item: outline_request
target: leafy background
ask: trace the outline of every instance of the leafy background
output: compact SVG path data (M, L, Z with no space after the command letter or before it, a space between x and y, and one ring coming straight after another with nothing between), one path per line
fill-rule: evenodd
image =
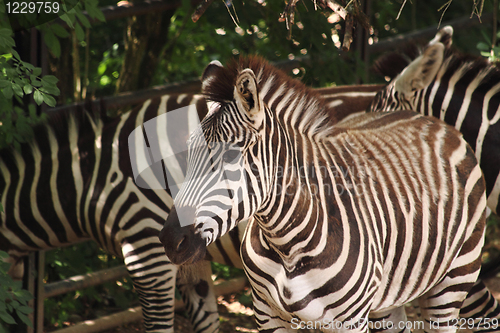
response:
M179 8L151 16L133 17L105 22L100 8L117 5L116 0L64 0L59 19L39 24L36 15L18 16L19 22L36 27L49 54L49 71L42 73L42 69L30 63L24 53L18 52L22 47L21 42L31 30L22 30L14 34L4 2L0 2L0 148L12 146L18 149L20 143L32 137L32 126L46 119L46 114L40 111L43 105L50 107L168 83L173 83L198 77L209 62L216 59L223 63L233 57L244 54L259 54L271 61L291 59L307 59L291 75L314 87L350 84L383 82L383 78L375 77L370 71L371 62L381 54L370 54L366 62L363 58L362 48L356 46L357 34L350 51L340 51L346 24L329 10L324 11L316 10L314 3L306 0L297 3L291 39L284 23L278 19L286 4L282 0L215 1L195 24L190 18L193 11L190 1L183 1ZM368 36L372 42L433 26L439 23L483 12L488 13L498 10L498 2L470 1L437 1L432 3L419 1L371 1ZM94 318L102 314L104 309L118 309L137 304L130 280L123 280L45 300L45 321L49 330L82 319ZM120 260L103 252L93 243L83 243L47 252L46 282L122 264ZM493 61L498 61L500 50L495 22L456 32L453 39L454 45L466 52L483 55ZM28 310L25 306L29 296L5 275L8 267L0 263L0 322L4 323L3 329L12 323L12 313L23 323ZM142 21L162 20L160 35L166 38L155 45L155 51L133 50L133 40ZM226 279L243 274L232 268L214 264L214 275ZM137 70L143 58L148 56L157 64L150 75ZM489 252L496 251L499 236L497 231L492 231ZM125 85L126 78L136 75L133 85ZM362 6L363 1L347 1L352 6ZM489 224L494 227L499 223L491 219ZM359 24L355 32L364 30ZM141 58L135 57L141 52L145 53Z

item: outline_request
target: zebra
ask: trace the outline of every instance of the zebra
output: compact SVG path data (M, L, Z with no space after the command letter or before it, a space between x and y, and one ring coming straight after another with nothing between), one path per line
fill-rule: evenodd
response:
M256 319L260 330L267 332L293 331L292 323L298 321L322 322L324 331L368 332L368 317L405 320L403 304L418 298L427 332L441 330L453 332L453 321L458 319L459 308L478 276L485 223L486 198L484 180L473 152L456 130L439 121L408 111L384 113L368 113L336 124L330 122L324 105L315 93L257 57L241 58L225 67L212 62L202 75L204 94L220 106L209 113L188 140L188 168L185 181L160 234L166 255L176 264L192 263L204 257L207 247L242 221L248 221L240 252L251 285Z
M168 189L154 190L140 188L134 183L128 149L128 137L131 131L148 119L190 103L203 115L207 112L204 97L187 95L167 96L157 99L149 100L134 110L114 119L108 119L99 113L86 111L50 113L46 123L34 128L34 139L21 145L21 149L4 149L0 151L0 199L4 210L0 215L0 249L9 253L12 273L16 273L16 263L30 251L60 247L87 239L92 239L108 252L122 258L132 279L142 307L144 326L148 332L173 332L176 268L166 257L158 237L165 214L169 213L172 200ZM217 306L213 290L206 287L211 271L209 262L203 262L198 268L197 280L180 282L183 295L188 304L190 318L196 332L217 332L219 327Z
M498 215L500 211L500 74L496 65L487 62L484 58L460 53L451 48L453 29L449 25L440 30L421 52L414 44L408 45L403 53L390 53L377 60L374 67L381 75L393 78L391 82L376 95L368 110L370 112L409 109L441 119L461 131L465 139L474 150L485 177L488 208ZM482 281L478 280L464 304L461 315L468 318L500 318L500 307ZM482 278L497 272L500 259L493 259L491 263L483 267Z
M173 332L173 309L176 266L171 264L164 256L163 248L156 235L161 227L173 201L168 188L151 190L137 185L129 159L129 137L131 132L152 118L183 107L188 107L202 119L208 112L207 102L203 96L195 94L171 94L148 100L134 109L115 119L109 119L98 113L82 109L75 112L50 112L46 123L35 128L35 139L22 145L21 150L5 149L0 151L0 201L5 209L0 215L0 249L9 252L10 274L19 278L23 256L32 251L59 247L85 239L93 239L106 251L124 259L133 281L141 302L146 330ZM186 272L188 279L181 279L178 284L195 332L216 332L220 324L212 285L210 265L205 262ZM381 86L366 85L317 89L332 111L332 117L343 117L353 111L362 112L369 104ZM239 255L239 242L243 229L235 230L208 249L207 259L243 269Z
M419 55L414 45L410 45L405 52L407 54L391 53L381 57L375 64L376 70L384 76L394 77L392 81L378 93L368 109L371 112L408 109L441 119L461 131L465 139L475 152L486 180L488 209L500 216L500 72L497 66L488 62L485 58L459 53L451 48L453 29L449 25L440 30ZM408 61L413 57L413 61Z

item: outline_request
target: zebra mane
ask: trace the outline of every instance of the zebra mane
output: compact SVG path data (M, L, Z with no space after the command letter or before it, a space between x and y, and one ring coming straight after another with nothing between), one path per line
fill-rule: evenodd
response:
M423 46L417 42L411 42L405 44L400 50L382 55L374 62L372 68L374 72L384 77L388 77L392 80L398 75L414 60L423 53L425 49L425 45ZM479 71L487 69L486 70L498 71L496 66L488 62L485 57L463 53L450 46L449 48L446 48L443 61L443 65L447 66L446 71L451 70L456 70L463 66Z
M286 99L287 101L284 108L288 112L299 112L293 118L297 119L296 124L291 124L302 128L306 132L313 134L320 132L329 128L333 125L329 118L324 102L319 93L308 87L298 80L292 78L282 71L273 66L261 57L257 56L242 57L237 60L233 59L224 67L211 68L209 76L203 83L203 93L208 100L224 104L233 100L234 87L239 73L244 69L249 68L253 71L257 78L258 88L263 100L272 110L276 110L277 102ZM296 101L295 105L301 107L287 108L287 106ZM279 116L283 118L284 114L277 114Z

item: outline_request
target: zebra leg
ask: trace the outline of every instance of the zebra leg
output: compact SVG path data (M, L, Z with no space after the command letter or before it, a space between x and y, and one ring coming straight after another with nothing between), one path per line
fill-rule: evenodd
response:
M217 305L211 275L212 273L210 261L201 261L198 263L187 266L180 266L177 282L178 288L186 305L186 310L195 332L200 333L214 333L219 331L219 318Z
M382 332L387 333L410 333L411 331L407 324L407 319L406 312L404 307L400 307L389 311L377 312L370 312L370 323L369 327L371 333L378 333Z
M144 324L147 332L165 332L174 333L175 283L176 279L177 267L170 262L166 256L162 245L158 240L157 232L149 232L146 228L129 238L124 238L121 245L124 261L133 282L141 304Z
M474 320L474 325L473 332L498 332L500 329L500 306L497 300L493 296L485 284L480 280L478 280L469 292L468 296L464 302L460 311L460 317L469 320ZM470 328L469 322L467 321L466 327Z
M284 319L290 316L288 313L281 313L272 307L267 303L266 299L261 297L256 291L252 284L252 299L254 307L254 315L259 332L287 333L288 332L300 332L300 330L304 329L303 323L297 318L293 318L290 322Z
M476 281L479 273L480 265L480 258L471 252L479 252L479 248L456 258L448 272L440 282L419 298L419 304L424 326L423 331L428 333L431 332L456 332L460 324L459 311L469 291ZM467 260L469 256L476 259L472 261Z

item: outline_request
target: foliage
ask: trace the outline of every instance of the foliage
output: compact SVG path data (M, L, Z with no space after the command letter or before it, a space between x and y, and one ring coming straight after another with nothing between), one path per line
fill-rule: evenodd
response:
M293 39L287 39L288 35L285 23L278 21L278 13L283 10L283 3L279 1L264 2L260 1L243 2L235 1L228 4L228 9L224 2L214 2L197 23L190 21L192 9L185 7L179 9L172 19L170 34L172 38L170 44L166 46L163 59L155 81L156 85L163 82L174 82L199 76L210 61L217 59L223 63L236 56L256 53L271 61L309 57L308 61L302 66L301 70L293 73L298 77L302 77L307 84L318 86L330 85L334 82L342 83L352 81L354 71L334 60L339 58L339 53L330 37L332 26L328 21L328 14L314 10L313 3L306 2L297 7L296 20L297 27L293 31Z
M486 35L488 34L486 34L483 30L483 35L484 41L478 42L476 47L480 51L481 55L487 58L490 62L494 62L498 63L500 60L500 44L490 40L492 39ZM500 33L499 31L496 35L496 40L500 39Z
M496 214L492 214L487 218L486 222L485 245L483 249L483 253L482 258L483 262L486 263L496 260L500 255L500 217L495 215Z
M216 277L216 279L223 279L228 280L237 277L246 275L242 269L234 268L236 267L229 266L214 262L211 262L212 271L213 273Z
M154 85L176 82L200 76L206 64L215 59L225 62L233 57L244 54L258 54L272 61L306 58L293 74L308 85L321 86L352 84L367 72L370 61L366 63L361 58L361 50L342 52L339 45L345 30L345 23L329 11L317 11L312 1L298 2L291 39L287 39L288 33L285 23L278 20L284 6L284 1L215 1L197 23L190 20L192 9L186 0L172 18L169 32L169 41L160 55L161 61L153 81ZM77 41L83 83L93 97L113 95L125 53L123 37L126 32L126 20L116 20L102 24L91 24L81 11L86 10L91 18L104 21L98 6L117 5L115 0L65 0L61 21L48 21L36 26L44 35L44 41L53 56L60 57L62 43L68 43L73 36ZM41 69L29 64L16 53L9 20L5 19L5 8L0 4L0 107L0 148L11 143L16 145L30 137L31 125L43 120L43 116L37 116L35 104L28 102L31 95L37 104L54 105L54 96L58 96L57 84L65 84L68 78L58 77L61 81L41 75ZM372 9L370 38L372 42L388 37L438 24L442 13L437 11L442 3L411 2L402 10L399 20L396 19L403 0L371 2ZM90 317L95 316L96 301L102 300L109 305L127 306L130 301L136 301L136 297L123 291L132 289L131 280L116 282L45 300L46 320L53 325L62 326L75 314ZM48 268L45 279L52 281L108 267L122 261L97 249L96 243L85 243L47 253ZM445 21L471 14L469 2L455 2L446 11ZM456 35L453 42L461 48L475 46L480 34L472 30ZM212 267L217 277L227 279L244 274L235 268L213 263ZM488 51L492 41L486 39L488 48L481 51ZM485 3L485 12L491 10Z
M137 296L131 292L133 288L132 281L128 277L115 282L110 282L55 297L49 298L44 301L46 323L52 326L62 327L69 322L73 321L73 317L80 319L95 319L100 312L104 312L111 309L122 310L137 303ZM86 242L61 249L57 249L46 252L46 259L47 263L45 280L55 281L112 267L123 264L122 260L106 253L94 242Z
M0 128L0 148L13 144L19 148L19 143L32 137L31 125L34 124L45 118L37 115L35 105L28 105L28 113L20 107L25 104L22 99L23 96L33 94L34 101L39 105L43 102L53 106L55 105L55 101L51 94L58 95L58 89L56 86L57 78L50 76L41 77L41 68L35 67L29 63L22 61L18 53L13 49L14 41L11 36L13 32L6 28L0 28L0 121L2 126ZM27 113L30 117L25 117ZM17 105L13 104L17 101Z
M27 291L22 289L22 281L14 281L7 273L10 267L10 264L3 261L4 259L8 258L8 254L0 250L0 333L7 332L6 324L9 325L13 325L17 323L13 316L14 315L27 325L33 327L31 322L27 316L33 311L28 305L28 301L34 297Z
M56 104L54 96L58 96L60 92L57 86L59 80L51 75L42 75L42 69L22 60L20 55L15 49L15 42L12 37L13 31L11 24L17 28L21 27L28 28L33 25L43 33L45 43L54 56L59 57L61 48L59 38L66 38L71 35L60 24L53 22L39 22L49 19L42 15L36 15L36 13L18 14L9 13L7 7L2 5L0 9L0 138L0 149L12 144L18 149L20 143L29 140L32 136L31 126L43 120L44 116L38 114L36 108L30 101L29 96L33 98L34 102L39 106L43 103L53 108ZM91 23L82 13L84 8L92 18L104 20L104 16L98 8L98 0L61 0L60 12L57 13L65 23L74 30L77 38L82 41L84 37L82 26L89 28Z

